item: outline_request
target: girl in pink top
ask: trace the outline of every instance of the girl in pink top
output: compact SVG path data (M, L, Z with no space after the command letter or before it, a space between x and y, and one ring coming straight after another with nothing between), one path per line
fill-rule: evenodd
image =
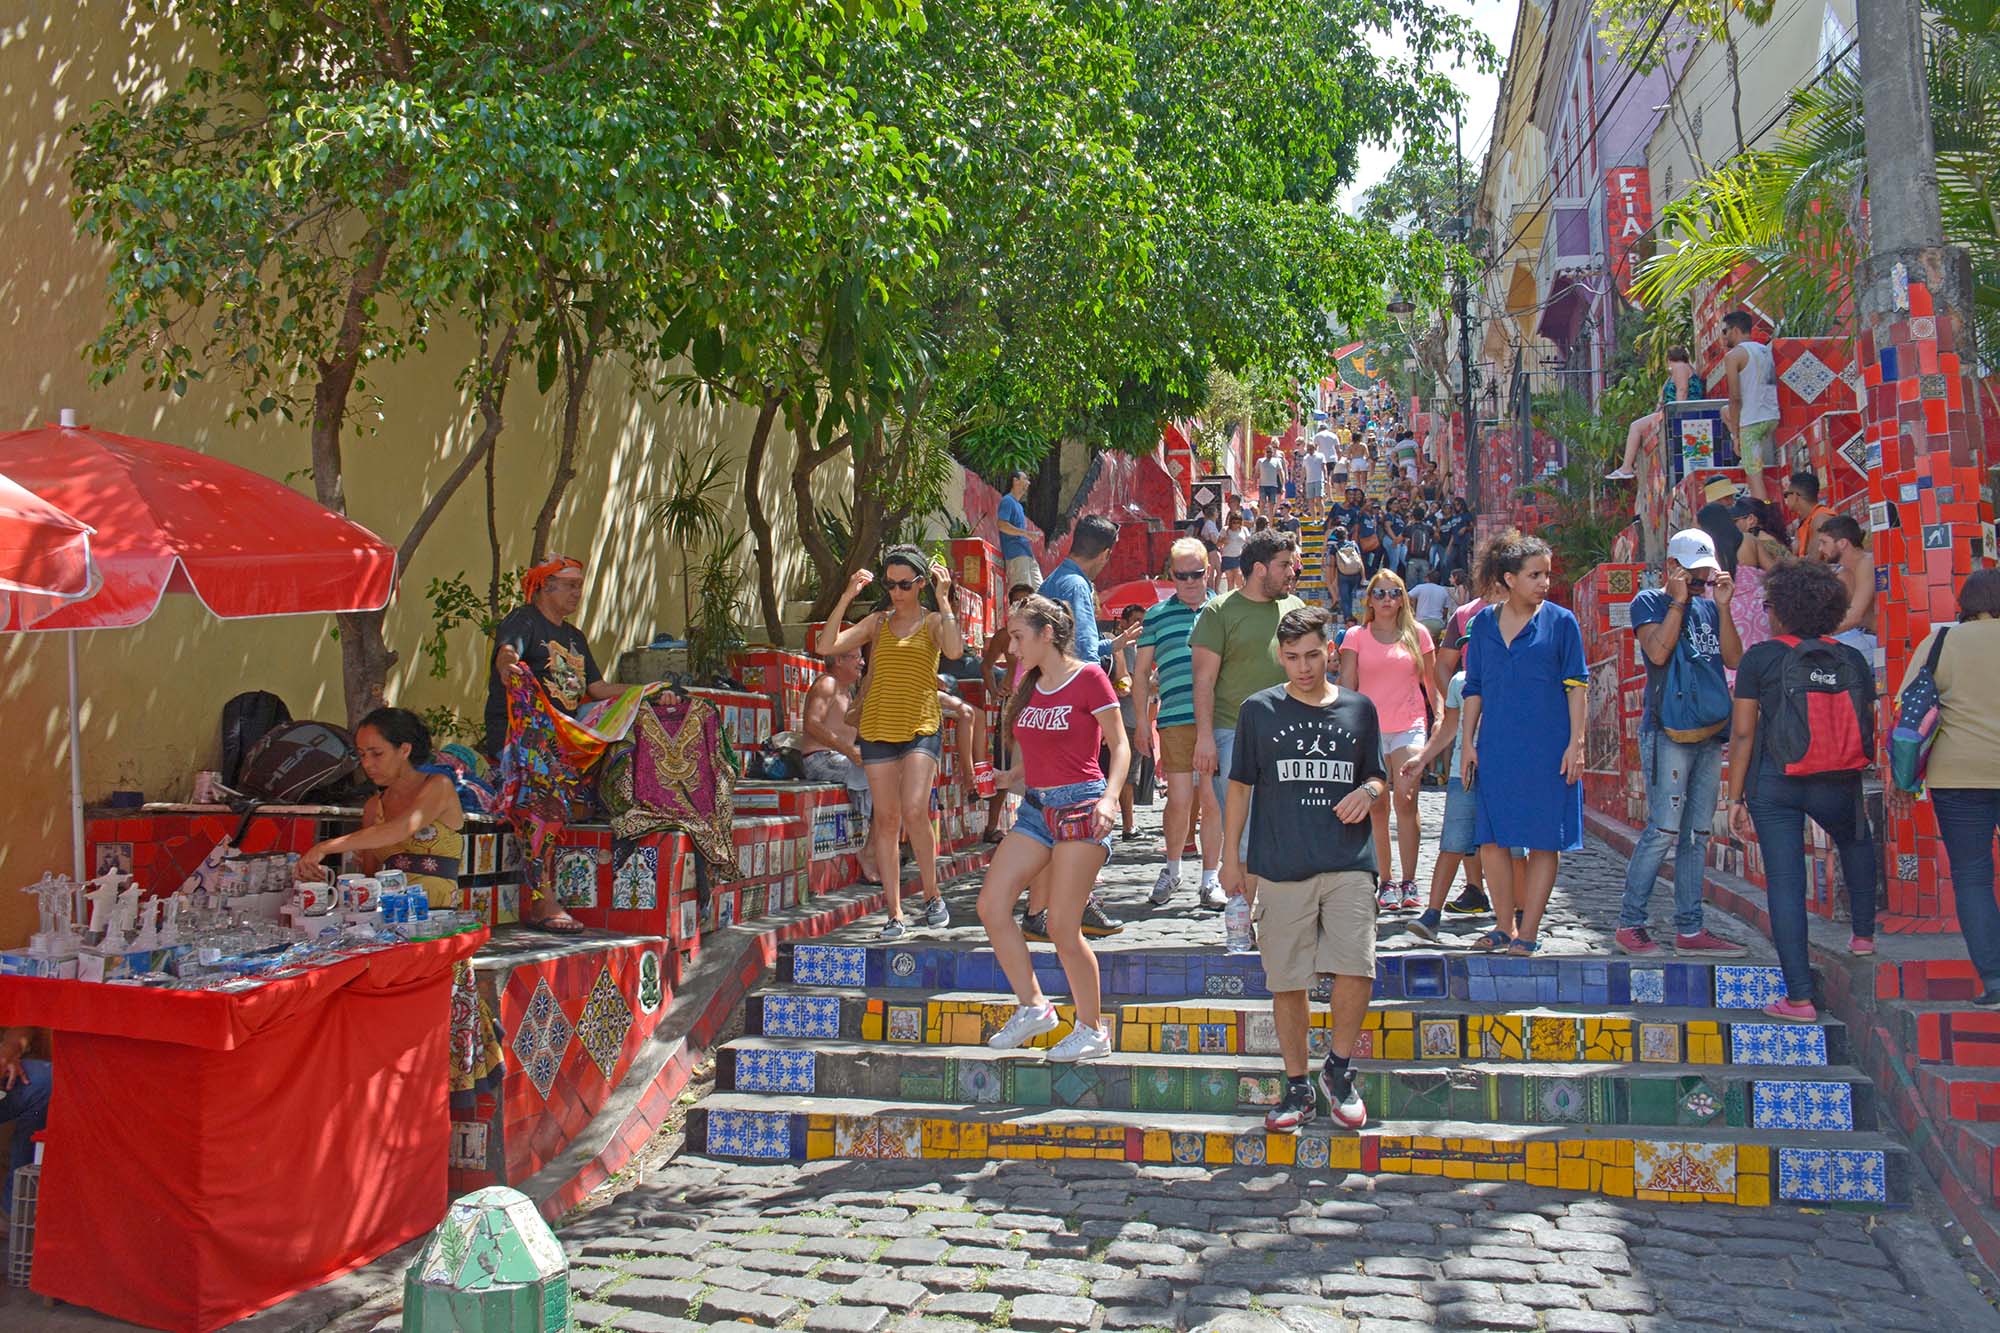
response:
M1030 881L1048 871L1048 935L1058 954L1076 1010L1072 1031L1046 1053L1055 1062L1103 1059L1111 1053L1110 1035L1102 1024L1099 969L1081 930L1094 881L1109 855L1111 830L1120 817L1118 798L1129 766L1129 744L1113 686L1101 667L1075 658L1075 622L1068 606L1034 593L1017 604L1007 618L1011 649L1022 672L1010 698L1005 725L1013 740L1014 762L1003 785L1026 790L1015 824L996 850L977 904L994 951L1019 1000L1016 1013L987 1043L994 1050L1014 1049L1055 1028L1060 1020L1039 985L1015 906ZM1108 756L1108 771L1099 764L1100 743Z
M1349 631L1341 641L1340 686L1363 693L1376 705L1387 772L1398 775L1406 761L1423 750L1436 715L1435 702L1426 683L1433 678L1433 643L1427 630L1416 621L1402 578L1385 569L1373 577L1366 593L1363 623ZM1415 910L1421 906L1416 882L1420 827L1415 788L1399 782L1394 786L1392 802L1377 802L1373 814L1377 862L1383 875L1377 898L1381 908ZM1390 881L1390 813L1393 805L1404 879Z

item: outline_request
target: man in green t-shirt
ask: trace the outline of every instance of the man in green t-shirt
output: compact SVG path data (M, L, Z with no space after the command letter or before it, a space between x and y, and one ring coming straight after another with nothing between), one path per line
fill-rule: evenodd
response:
M1212 781L1218 803L1225 804L1237 715L1242 702L1257 691L1285 683L1286 675L1278 654L1277 625L1284 614L1305 604L1292 593L1301 566L1296 547L1289 533L1266 530L1246 542L1241 558L1244 585L1210 601L1199 614L1189 637L1194 682L1193 695L1196 735L1193 763L1196 774Z

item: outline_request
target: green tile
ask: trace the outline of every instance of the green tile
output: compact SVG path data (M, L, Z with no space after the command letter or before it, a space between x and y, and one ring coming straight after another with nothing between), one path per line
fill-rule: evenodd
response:
M1524 1103L1523 1076L1509 1073L1488 1080L1495 1085L1496 1108L1496 1119L1504 1123L1522 1123L1522 1111Z
M1047 1106L1052 1104L1051 1069L1047 1064L1015 1060L1007 1062L1007 1099L1015 1104L1025 1106Z
M1192 1104L1191 1109L1198 1112L1214 1114L1231 1114L1238 1108L1238 1074L1234 1069L1207 1068L1191 1072L1188 1080Z
M1052 1083L1053 1103L1061 1107L1096 1108L1102 1104L1099 1098L1098 1068L1073 1063L1054 1074Z
M1678 1123L1689 1126L1702 1126L1726 1123L1725 1113L1725 1097L1723 1091L1701 1076L1684 1076L1678 1080Z
M1136 1108L1140 1110L1179 1112L1188 1110L1187 1071L1182 1068L1145 1068L1134 1071L1134 1085Z
M1667 1080L1652 1078L1635 1078L1628 1081L1629 1122L1636 1125L1672 1126L1679 1123L1680 1110L1677 1085Z

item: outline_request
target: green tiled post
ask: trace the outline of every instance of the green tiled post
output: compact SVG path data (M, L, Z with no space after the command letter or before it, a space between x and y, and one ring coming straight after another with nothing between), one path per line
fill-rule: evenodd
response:
M431 1235L406 1273L403 1326L407 1333L568 1333L571 1322L567 1259L553 1233L528 1197L503 1185L479 1189L453 1202L445 1219Z

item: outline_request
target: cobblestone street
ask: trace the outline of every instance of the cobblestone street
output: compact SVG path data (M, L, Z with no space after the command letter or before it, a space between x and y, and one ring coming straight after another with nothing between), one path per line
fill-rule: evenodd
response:
M1619 1331L1721 1325L1739 1328L2000 1329L1955 1242L1941 1233L1928 1181L1914 1209L1877 1212L1650 1204L1494 1182L1251 1167L1203 1168L1096 1161L827 1161L767 1167L684 1156L564 1227L580 1325L659 1333L748 1322L809 1330L1150 1329L1392 1330L1424 1327ZM1106 910L1130 924L1115 947L1220 945L1219 917L1194 908L1191 883L1167 910L1144 904L1159 864L1157 832L1144 841L1121 843L1102 881ZM1557 953L1608 952L1624 861L1596 843L1566 862L1544 936ZM921 935L975 939L969 880L950 891L957 927ZM1713 911L1709 924L1769 960L1769 944L1745 924ZM1435 836L1442 798L1424 794L1427 845ZM1384 920L1384 945L1399 948L1401 916ZM840 938L866 940L878 923L864 920ZM1665 883L1654 897L1656 923L1671 901ZM1142 812L1142 828L1157 830L1157 810Z

